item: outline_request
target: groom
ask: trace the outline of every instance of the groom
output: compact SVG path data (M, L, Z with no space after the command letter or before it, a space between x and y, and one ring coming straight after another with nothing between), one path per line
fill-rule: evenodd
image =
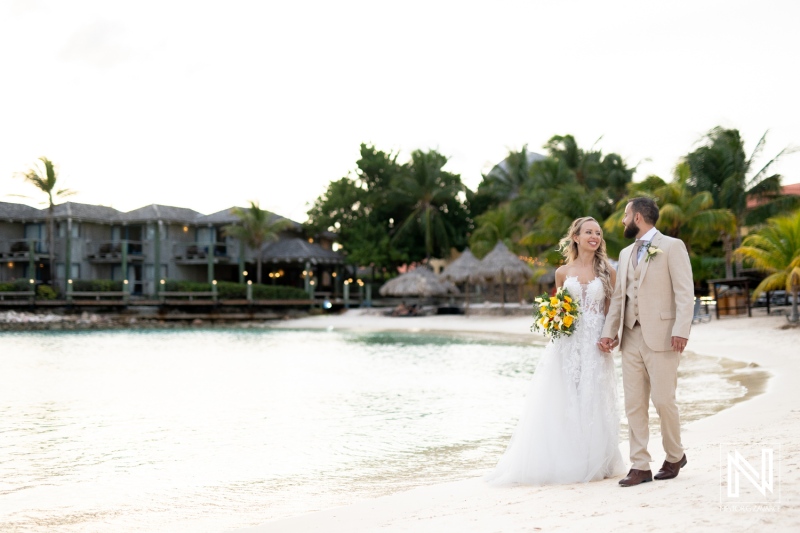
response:
M659 217L659 210L653 199L635 198L626 205L623 221L625 238L636 238L636 242L620 252L616 285L599 345L602 352L611 353L621 325L621 348L625 408L629 426L631 470L618 484L627 487L653 480L649 462L653 461L647 449L649 437L649 401L651 397L661 422L661 431L666 458L655 479L659 480L675 478L687 461L681 442L679 415L675 400L678 367L681 355L687 343L692 321L694 297L692 271L686 247L681 240L665 236L654 227Z

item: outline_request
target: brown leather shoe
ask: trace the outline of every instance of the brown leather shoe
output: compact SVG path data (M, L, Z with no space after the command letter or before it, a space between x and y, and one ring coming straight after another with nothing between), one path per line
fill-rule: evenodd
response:
M653 478L651 470L645 470L631 469L626 477L619 481L619 484L624 487L628 487L636 485L643 483L652 481Z
M654 477L657 480L663 480L675 478L678 474L681 468L685 466L688 462L685 453L679 462L671 463L665 460L661 468L658 472Z

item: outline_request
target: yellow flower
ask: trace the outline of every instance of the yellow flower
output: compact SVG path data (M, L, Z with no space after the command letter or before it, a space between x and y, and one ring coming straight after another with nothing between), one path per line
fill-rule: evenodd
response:
M564 303L563 305L563 309L568 312L572 310L572 306L568 303Z
M561 324L559 323L555 323L554 329L555 328L556 330L560 330L561 328Z
M556 297L551 297L550 300L550 305L553 306L557 306L559 302L558 298Z
M551 310L548 314L551 319L555 317L557 313L557 310Z
M572 324L574 319L572 315L566 315L564 318L563 322L565 326L565 327L569 328Z
M564 299L565 302L570 303L572 302L572 300L569 296L565 296Z

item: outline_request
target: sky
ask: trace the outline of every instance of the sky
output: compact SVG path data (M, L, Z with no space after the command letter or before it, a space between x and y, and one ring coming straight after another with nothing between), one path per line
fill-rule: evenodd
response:
M255 200L263 207L299 222L330 181L352 174L362 141L398 153L404 162L415 149L436 149L450 158L447 167L474 190L493 165L524 145L536 152L554 134L573 134L581 145L619 153L637 170L636 181L652 173L669 179L676 163L715 125L740 129L749 150L769 130L761 162L788 146L800 146L797 57L800 50L800 1L677 0L668 2L614 1L314 1L77 1L0 0L0 200L38 205L38 193L18 176L43 155L57 163L60 186L78 191L71 201L107 205L125 211L153 203L189 207L206 214ZM800 182L800 152L774 166L787 184Z

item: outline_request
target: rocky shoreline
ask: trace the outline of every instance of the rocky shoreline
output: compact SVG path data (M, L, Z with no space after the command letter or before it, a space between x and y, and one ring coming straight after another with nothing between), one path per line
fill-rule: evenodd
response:
M108 313L94 313L86 311L78 313L29 312L12 310L0 312L0 331L63 331L135 329L175 329L199 327L240 328L262 328L274 321L302 318L310 315L308 311L288 310L283 312L238 314L174 313L155 315Z

